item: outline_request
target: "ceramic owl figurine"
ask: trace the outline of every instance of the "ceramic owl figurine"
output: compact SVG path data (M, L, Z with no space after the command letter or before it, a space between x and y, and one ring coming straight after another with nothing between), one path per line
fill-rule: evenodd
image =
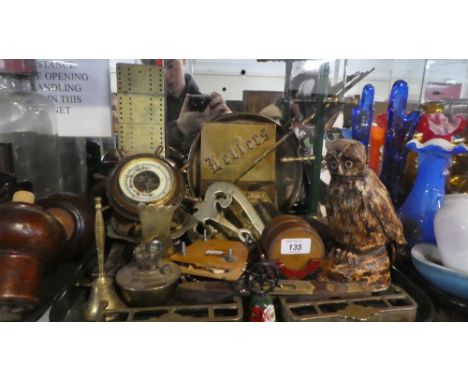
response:
M327 278L344 282L358 282L374 291L387 289L390 284L390 262L386 244L392 243L405 244L402 225L393 207L388 191L374 172L366 166L366 152L364 147L360 142L350 139L340 139L328 145L325 159L332 178L328 188L325 201L328 223L334 239L335 244L328 254L330 264L327 274Z

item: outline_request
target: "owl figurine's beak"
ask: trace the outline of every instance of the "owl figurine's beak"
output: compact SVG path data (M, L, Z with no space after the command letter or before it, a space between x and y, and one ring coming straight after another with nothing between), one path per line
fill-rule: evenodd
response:
M342 166L338 163L337 172L336 170L337 174L337 175L341 176L344 175Z

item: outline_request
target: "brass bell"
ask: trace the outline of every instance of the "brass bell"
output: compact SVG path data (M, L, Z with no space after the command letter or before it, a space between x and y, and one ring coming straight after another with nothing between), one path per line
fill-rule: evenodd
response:
M106 276L104 268L105 229L102 209L101 198L96 198L95 201L96 216L95 221L95 231L99 273L97 278L92 283L90 296L84 310L83 316L86 321L95 321L99 311L104 306L106 310L120 309L126 307L119 297L115 289L113 278ZM116 318L111 315L106 315L108 321L114 318Z
M90 296L84 312L84 319L87 321L95 321L98 315L99 310L104 307L107 310L120 309L125 307L116 292L114 285L114 281L111 277L103 275L105 276L99 276L92 282ZM112 315L106 315L109 320L113 318Z

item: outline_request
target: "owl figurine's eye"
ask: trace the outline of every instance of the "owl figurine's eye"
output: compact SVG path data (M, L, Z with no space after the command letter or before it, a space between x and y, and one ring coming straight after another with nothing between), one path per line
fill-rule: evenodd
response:
M337 161L333 161L331 162L330 163L330 168L334 170L338 168L338 164Z
M346 160L344 163L345 167L348 169L352 168L353 166L353 162L349 160Z

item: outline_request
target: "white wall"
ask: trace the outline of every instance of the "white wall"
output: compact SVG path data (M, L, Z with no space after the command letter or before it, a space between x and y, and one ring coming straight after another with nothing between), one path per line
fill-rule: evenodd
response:
M225 99L230 100L243 100L243 90L284 91L285 85L285 73L286 65L283 60L262 61L254 60L188 60L186 67L187 71L192 74L199 86L202 92L209 93L214 90L222 94ZM317 71L324 60L301 60L293 63L292 77L304 70ZM341 81L343 77L344 64L344 60L332 60L330 63L330 76L332 84ZM244 70L245 74L241 74Z
M190 60L187 68L193 75L200 87L202 92L208 93L213 90L220 92L226 100L241 100L243 90L259 90L284 91L284 78L285 64L281 62L256 62L256 60ZM348 75L358 71L366 71L374 67L376 69L357 85L348 91L346 95L360 94L365 84L370 83L376 88L375 101L387 101L392 86L395 81L402 79L408 83L409 89L409 102L419 102L420 98L425 64L426 60L332 60L330 67L330 77L333 85L343 79L344 69ZM293 75L301 70L306 64L307 69L317 70L322 60L310 60L298 62L294 66ZM246 70L246 75L239 75L242 69Z
M408 83L409 94L408 99L411 102L419 102L424 70L425 60L360 60L354 59L347 61L347 66L346 70L347 74L351 74L357 71L366 71L374 68L376 69L357 85L348 91L346 95L361 94L363 86L369 83L373 85L375 89L375 101L388 101L391 88L394 82L401 79Z
M426 69L426 74L425 83L432 82L455 83L462 83L461 98L468 98L468 60L427 60Z
M284 91L284 83L285 63L282 61L272 61L260 62L256 60L197 60L188 60L186 68L193 76L200 88L201 92L209 94L213 91L217 91L227 100L243 100L243 90Z
M283 76L285 72L285 64L283 60L261 61L253 59L230 59L226 60L214 59L211 60L194 59L190 60L187 60L186 68L194 74L229 75L241 75L241 71L244 70L246 75L251 76L259 76L272 77Z
M390 60L354 59L350 60L331 60L330 75L333 84L341 80L345 65L347 75L359 71L365 71L375 67L375 71L349 91L346 95L360 94L364 85L370 82L376 89L375 101L383 102L388 100L392 84L399 79L405 80L409 86L409 101L417 103L424 92L425 85L429 82L453 82L462 83L461 98L468 98L468 60ZM285 64L282 60L262 62L253 59L245 60L192 59L187 61L186 70L193 75L199 85L202 92L207 93L214 91L221 93L226 100L242 100L243 90L284 91L284 80ZM139 59L110 59L109 64L111 79L111 91L116 93L116 63L140 63ZM320 60L307 60L309 67L318 67ZM301 61L294 65L294 73L297 73L300 67L305 65L306 61ZM241 70L245 70L246 75L241 75Z
M246 76L238 76L230 75L224 76L220 75L198 74L194 74L195 79L200 88L201 92L209 94L213 91L217 91L227 100L243 100L243 90L253 90L276 91L282 92L284 89L284 77Z

